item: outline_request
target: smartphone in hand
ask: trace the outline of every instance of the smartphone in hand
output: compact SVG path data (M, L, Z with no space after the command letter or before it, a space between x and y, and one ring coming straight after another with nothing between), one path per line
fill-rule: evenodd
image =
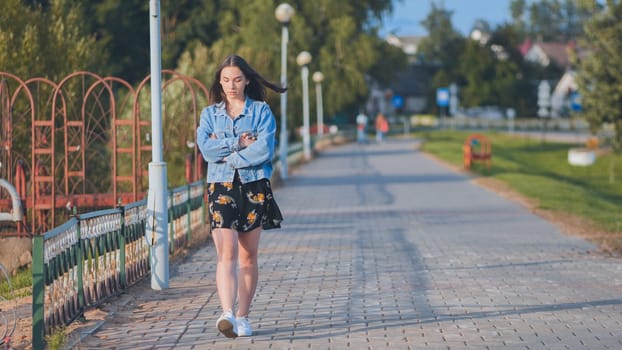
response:
M252 131L244 131L246 132L242 132L241 135L243 137L250 140L257 140L257 133L256 133Z

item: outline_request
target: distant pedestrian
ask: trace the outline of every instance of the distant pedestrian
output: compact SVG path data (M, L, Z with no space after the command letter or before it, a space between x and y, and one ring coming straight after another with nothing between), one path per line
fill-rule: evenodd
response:
M375 120L376 137L376 141L380 143L384 140L384 136L389 130L389 123L385 116L382 113L378 113Z
M275 145L276 121L271 109L265 101L266 87L282 94L286 89L269 82L258 73L240 56L232 55L226 58L217 71L209 91L211 105L203 109L197 131L198 146L208 165L207 171L208 197L212 234L218 258L216 270L216 282L219 299L223 312L217 321L217 328L225 337L252 336L252 330L248 317L258 280L258 263L257 258L261 229L280 228L282 216L272 193L270 179L273 171L272 162ZM237 313L235 310L237 297Z
M366 141L366 130L368 121L368 117L362 111L357 115L356 119L357 129L357 142L360 143L365 143Z

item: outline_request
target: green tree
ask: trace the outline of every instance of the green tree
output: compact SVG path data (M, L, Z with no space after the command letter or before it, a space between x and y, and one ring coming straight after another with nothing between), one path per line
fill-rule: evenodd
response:
M110 55L109 67L112 75L117 76L132 83L140 82L149 72L149 15L149 1L127 0L93 0L85 3L89 13L95 14L89 17L91 30L97 37L99 42L105 46Z
M323 84L323 90L326 114L330 115L340 112L345 112L352 118L365 102L369 93L369 82L374 81L385 82L393 78L406 64L406 59L404 54L379 38L377 32L377 21L386 13L391 10L391 1L382 0L346 1L319 0L315 2L297 1L295 7L298 11L291 24L292 41L291 48L294 56L304 50L308 51L314 56L310 68L312 72L316 70L323 72L326 78ZM301 97L300 90L300 71L294 62L289 66L295 70L287 76L296 78L292 87L294 106L300 106ZM293 111L299 115L300 111Z
M476 21L474 28L491 35L484 40L475 42L462 37L453 27L451 21L452 12L447 10L433 2L430 13L422 23L430 35L419 45L418 61L436 68L428 94L430 105L434 106L435 91L437 87L446 86L454 82L460 86L461 102L463 106L475 106L489 104L514 108L521 115L533 115L536 109L535 96L537 83L541 80L556 80L560 78L565 68L552 65L544 67L525 61L518 48L529 36L534 40L575 40L581 33L581 26L589 14L596 7L590 8L584 4L587 0L543 0L529 4L526 0L514 0L508 5L512 20L493 29L483 21Z
M33 77L46 77L52 80L57 81L76 70L92 70L99 71L99 67L105 66L106 54L101 43L97 42L95 36L90 34L83 20L85 16L81 6L75 4L70 0L50 0L47 6L37 4L30 6L19 0L5 0L0 3L0 67L4 70L25 79Z
M418 59L421 63L429 66L436 71L432 78L432 85L428 88L427 97L429 106L436 106L435 99L435 92L438 87L447 86L452 83L464 84L461 73L459 69L459 60L464 51L467 41L453 26L451 19L453 12L439 6L433 2L430 12L425 19L421 22L428 32L428 36L421 41L418 50Z
M618 152L622 147L622 68L622 39L622 3L618 0L608 0L604 11L597 14L585 24L585 38L582 42L582 46L588 49L588 54L583 58L577 58L579 65L578 76L579 90L582 97L583 113L590 124L592 131L597 132L605 122L613 124L615 132L613 139L613 146Z
M512 24L519 27L524 27L525 23L524 19L524 15L527 7L526 0L511 0L510 7L510 12L512 20Z
M118 76L132 83L137 83L146 77L150 72L150 40L149 1L143 0L93 0L86 2L79 0L72 0L77 4L84 4L88 12L95 15L87 17L90 29L105 46L111 57L109 63L112 75ZM223 1L199 0L162 0L160 4L160 14L162 67L166 69L173 69L184 51L199 43L212 43L217 37L217 20L221 11L220 7Z
M421 23L428 32L428 36L420 43L418 51L421 59L426 62L440 66L442 70L445 70L447 74L452 75L451 69L455 67L459 57L457 54L463 51L465 42L464 38L461 35L454 27L451 18L454 12L438 6L433 2L430 12L427 16Z
M503 81L502 85L505 86L504 93L500 98L499 106L514 108L519 116L528 116L535 115L536 111L536 85L535 81L540 81L534 76L537 76L537 66L525 61L519 49L524 37L524 33L519 25L517 28L514 24L505 24L498 27L492 34L487 46L491 47L502 48L505 59L499 62L502 67L498 69L510 73L495 75L495 77Z
M346 110L355 110L366 101L368 93L368 83L371 79L384 82L390 80L406 62L402 52L379 39L374 22L391 7L391 1L341 1L321 0L313 2L304 1L290 2L296 12L289 27L290 41L288 48L288 117L292 126L301 125L301 89L300 70L295 61L297 54L303 50L312 53L313 59L309 67L311 72L322 71L327 79L323 82L324 110L327 116ZM212 43L206 43L183 55L178 64L186 71L210 84L216 67L227 54L237 53L243 56L268 79L278 81L280 74L280 24L274 17L274 11L279 2L271 0L232 0L222 4L218 24L218 38ZM278 114L278 94L269 94L268 99L274 110ZM315 104L311 103L312 112Z
M591 17L593 8L585 5L591 0L554 0L540 0L542 1L532 3L529 7L529 31L532 38L540 38L545 41L563 41L576 40L583 32L583 22ZM517 2L512 4L514 10L518 11L521 7L522 0L518 0Z
M497 64L496 59L488 47L482 45L477 41L471 40L467 45L460 64L460 70L464 75L464 79L466 83L462 90L461 101L463 105L468 107L488 105L496 105L499 103L493 100L495 96L494 83L496 78L495 73Z
M44 77L55 82L59 82L73 72L83 70L106 74L106 54L102 46L85 26L83 7L69 0L50 0L49 2L30 5L18 0L0 1L0 66L2 70L16 75L24 80L35 77ZM108 120L95 120L94 114L106 108L104 100L87 113L84 131L98 136L86 138L86 147L88 151L89 163L85 169L88 179L87 183L70 182L74 189L79 188L90 189L88 184L96 184L98 190L105 189L109 181L109 157L104 156L110 151L106 146ZM13 137L12 151L14 156L19 155L32 164L30 157L32 139L30 115L13 115L12 133ZM81 113L81 99L84 87L76 79L67 82L63 87L63 100L66 104L67 112L66 117L70 119ZM49 99L54 89L45 85L31 91L35 96L35 110L38 114L37 118L49 118ZM57 183L64 176L62 164L73 164L75 153L66 157L62 154L62 142L57 141L55 163L46 165L56 167ZM24 110L23 104L28 103L23 99L15 100L18 110ZM71 131L64 134L59 128L57 136L70 135ZM57 115L56 123L60 126L62 115ZM9 174L14 169L5 169Z
M540 0L542 1L532 3L529 7L530 33L531 37L538 38L544 41L551 41L556 40L562 36L559 29L559 24L561 21L561 5L559 0Z

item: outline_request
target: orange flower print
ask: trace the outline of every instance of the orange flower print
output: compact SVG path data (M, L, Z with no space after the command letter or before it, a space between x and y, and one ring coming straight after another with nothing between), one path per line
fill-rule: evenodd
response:
M233 188L233 183L231 182L227 182L223 183L223 186L229 191L231 191Z
M215 202L219 204L224 205L232 203L234 201L232 197L223 195L219 195L216 201Z
M247 214L247 220L248 226L250 226L254 224L257 218L257 214L255 210L253 210Z
M265 195L262 193L256 194L256 195L250 192L248 192L247 195L248 200L254 204L260 204L264 202L265 200Z
M221 227L222 225L222 216L220 212L221 211L215 211L213 214L213 220L216 224L217 227Z

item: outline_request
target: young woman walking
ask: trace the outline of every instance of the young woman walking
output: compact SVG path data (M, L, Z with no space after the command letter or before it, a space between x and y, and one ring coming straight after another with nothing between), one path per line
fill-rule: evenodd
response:
M248 317L258 280L258 263L257 254L262 230L279 228L282 216L272 193L270 179L273 171L272 162L275 145L276 123L274 115L265 100L266 87L280 93L287 90L268 81L258 73L240 56L232 55L227 57L217 70L209 94L211 104L202 111L197 132L198 147L208 164L207 176L209 209L211 218L212 235L218 256L216 272L217 291L223 312L217 321L217 328L225 337L251 336L253 332Z

